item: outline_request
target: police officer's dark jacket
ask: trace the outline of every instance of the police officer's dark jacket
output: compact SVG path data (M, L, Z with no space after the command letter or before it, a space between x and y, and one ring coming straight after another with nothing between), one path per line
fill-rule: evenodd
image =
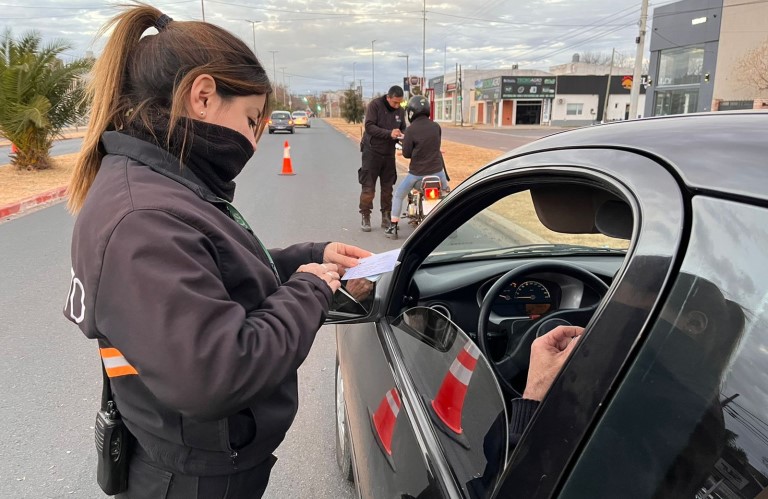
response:
M131 432L154 463L171 471L192 475L222 475L252 467L268 458L283 439L297 411L297 368L305 359L330 305L332 294L326 283L311 273L294 273L300 264L321 261L325 243L300 244L271 252L279 279L258 239L229 217L223 204L174 157L152 144L116 131L103 134L102 147L107 153L76 222L72 247L72 285L64 313L90 338L98 339L102 358L110 378L117 406Z
M364 133L362 141L363 146L381 155L394 156L396 140L391 138L391 133L393 129L399 129L404 132L406 127L404 110L400 107L396 108L392 108L386 100L386 95L371 101L368 106L365 114Z
M441 152L441 129L439 125L431 120L425 115L416 116L407 129L403 141L403 157L410 158L409 173L420 176L435 174L443 169L443 160Z

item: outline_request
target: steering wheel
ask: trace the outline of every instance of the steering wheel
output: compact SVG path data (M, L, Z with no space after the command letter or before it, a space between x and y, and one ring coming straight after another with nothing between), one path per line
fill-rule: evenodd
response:
M599 304L577 309L566 309L547 314L534 322L521 334L515 334L513 324L520 319L508 319L492 320L491 310L497 296L511 282L527 275L546 272L563 274L578 279L597 292L602 299L608 289L608 285L594 274L573 264L550 260L525 264L508 272L498 279L486 294L482 302L478 322L478 346L489 361L502 387L506 392L515 396L521 396L526 379L520 375L526 374L530 360L530 348L534 339L561 325L573 325L586 326ZM506 352L499 360L495 360L490 356L489 337L490 331L505 332L508 338Z

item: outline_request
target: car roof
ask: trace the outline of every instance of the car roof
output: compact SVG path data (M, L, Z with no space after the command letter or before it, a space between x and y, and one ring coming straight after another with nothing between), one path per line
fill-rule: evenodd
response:
M684 183L691 189L768 200L768 112L757 111L737 112L721 112L659 117L609 123L557 133L543 138L507 153L506 159L545 150L589 147L604 147L631 150L655 157L671 166Z

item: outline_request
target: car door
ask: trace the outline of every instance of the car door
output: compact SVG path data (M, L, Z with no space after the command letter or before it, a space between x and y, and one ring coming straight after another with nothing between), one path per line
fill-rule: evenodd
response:
M510 458L502 482L495 492L495 497L551 497L559 487L561 477L587 437L594 422L601 412L605 401L637 347L637 343L647 332L647 324L658 305L659 297L668 285L678 254L685 228L685 208L680 187L662 161L624 150L595 148L591 149L574 148L532 154L511 160L521 168L544 169L593 178L606 186L621 191L631 210L633 222L632 241L623 265L615 275L611 286L587 328L584 335L542 402ZM648 298L641 301L636 299L640 294Z
M358 491L362 497L482 497L487 495L496 483L506 457L506 416L501 392L488 365L467 335L437 310L424 307L412 307L394 318L383 317L377 324L369 323L337 326L338 361L343 372L348 425L353 447Z
M693 220L687 252L669 294L640 351L563 486L562 497L751 498L768 496L768 317L768 268L765 250L768 240L768 208L737 201L696 195L692 201Z
M403 310L416 305L417 294L412 290L413 278L427 257L441 244L450 240L456 228L505 195L536 186L546 186L556 182L578 185L596 185L622 196L631 211L632 243L625 260L614 278L614 283L596 313L580 345L554 385L506 466L503 479L495 488L498 497L548 497L557 486L559 476L580 444L639 337L655 303L644 303L638 307L630 306L634 289L639 288L654 296L666 285L680 243L684 217L682 197L676 181L660 163L642 155L623 150L592 148L546 151L502 160L475 175L472 180L461 185L440 205L406 242L399 257L400 264L390 276L386 291L376 295L381 310L373 313L379 320L379 347L390 362L395 382L403 382L402 390L414 406L405 412L413 421L417 439L442 496L470 495L465 483L454 475L454 469L462 464L445 450L440 431L426 424L428 405L418 391L429 392L423 382L418 388L403 361L396 332L390 340L388 334ZM369 408L377 403L374 398L366 403ZM565 416L569 424L560 424Z

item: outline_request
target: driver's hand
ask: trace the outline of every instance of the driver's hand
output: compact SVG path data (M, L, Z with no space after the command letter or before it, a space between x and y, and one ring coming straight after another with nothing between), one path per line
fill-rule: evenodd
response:
M567 359L576 345L579 338L585 329L577 326L559 326L533 341L531 348L531 355L526 387L522 398L541 402Z

